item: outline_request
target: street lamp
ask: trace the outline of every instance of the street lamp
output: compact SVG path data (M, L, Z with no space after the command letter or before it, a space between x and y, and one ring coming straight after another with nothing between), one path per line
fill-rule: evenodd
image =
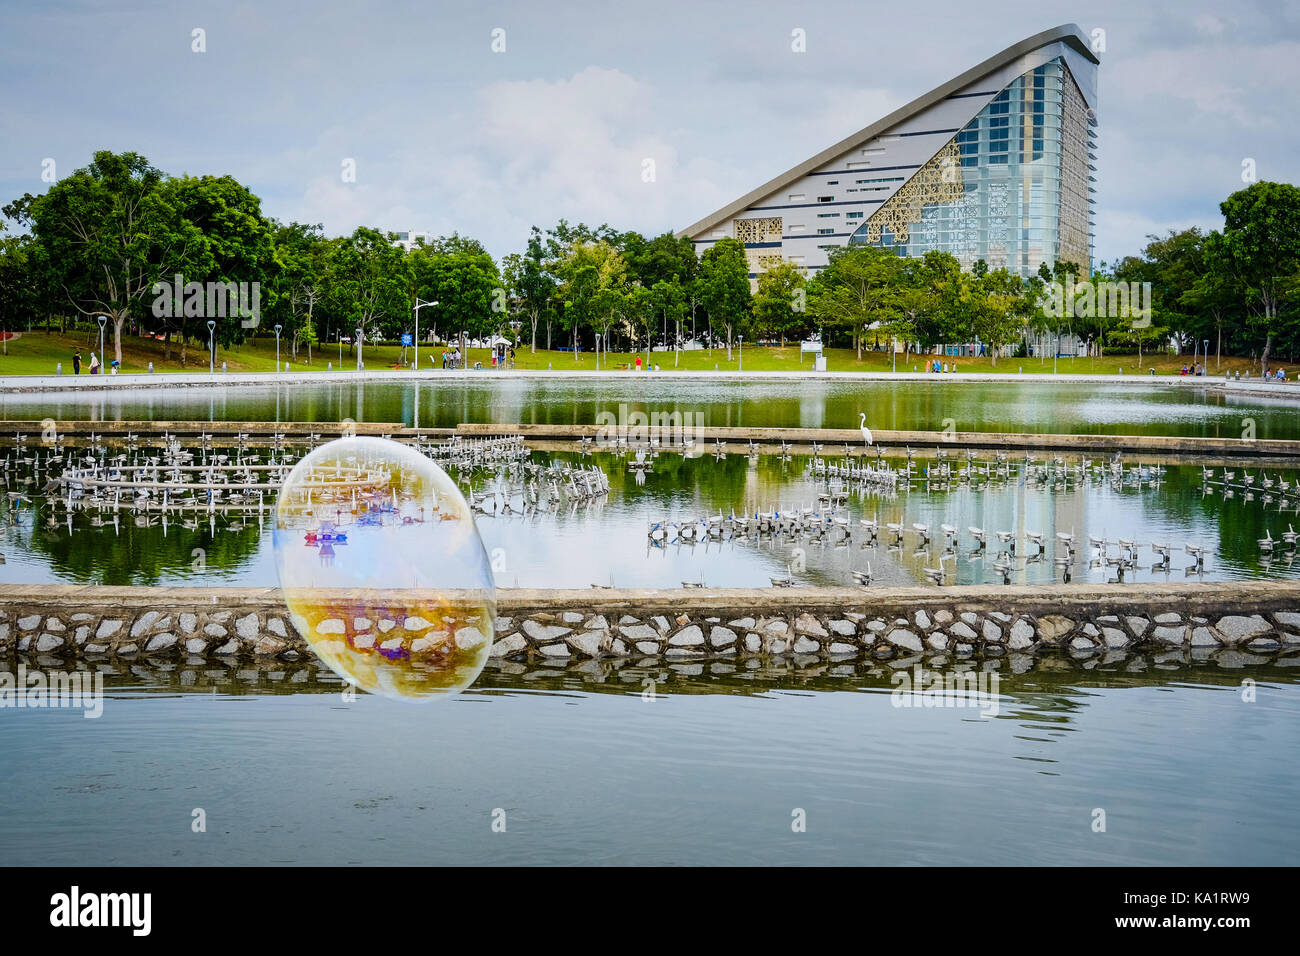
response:
M97 318L100 330L100 356L101 364L106 357L104 351L104 342L105 326L107 321L107 317L103 315L99 315Z
M743 372L743 335L738 336L739 344L739 353L738 370Z
M1208 348L1209 340L1205 338L1204 342L1203 355L1203 362L1207 367L1208 372Z
M362 341L363 329L359 327L355 330L357 338L357 363L356 367L359 372L363 367L362 354Z
M601 337L601 333L595 333L595 338L596 348L595 352L596 366L596 370L600 371L600 359Z
M418 313L419 309L426 306L436 306L440 303L436 300L424 302L417 297L414 308L415 337L414 340L414 362L416 370L419 371L418 350L419 336Z
M208 320L206 324L209 330L210 367L210 374L214 374L215 370L215 355L214 332L216 324L215 320Z
M280 372L279 351L281 329L282 331L282 325L278 324L273 327L276 335L276 372Z

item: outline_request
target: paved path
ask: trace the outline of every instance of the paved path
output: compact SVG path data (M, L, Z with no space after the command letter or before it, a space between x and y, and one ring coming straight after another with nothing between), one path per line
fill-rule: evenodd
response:
M358 380L366 382L408 382L433 383L468 380L485 381L512 379L615 380L637 376L700 381L786 382L814 380L832 382L937 382L959 386L963 384L1001 382L1049 386L1062 383L1141 385L1156 388L1194 388L1246 394L1273 394L1300 400L1300 383L1256 380L1229 380L1219 377L1065 374L969 373L947 374L868 372L757 371L753 372L692 370L644 372L577 370L560 367L552 370L395 370L391 369L268 373L139 373L92 376L0 376L0 393L111 391L132 388L229 387L351 383Z

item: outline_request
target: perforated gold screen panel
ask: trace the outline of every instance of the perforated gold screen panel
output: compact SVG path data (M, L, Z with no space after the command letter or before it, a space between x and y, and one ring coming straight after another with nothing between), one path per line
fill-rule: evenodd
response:
M759 243L780 241L782 237L783 221L781 217L738 219L733 221L735 238L742 243Z
M880 243L883 230L889 230L896 243L905 243L909 240L911 225L921 222L924 207L929 204L949 203L961 200L964 193L959 151L954 140L950 141L884 204L871 216L866 225L866 238L868 243Z

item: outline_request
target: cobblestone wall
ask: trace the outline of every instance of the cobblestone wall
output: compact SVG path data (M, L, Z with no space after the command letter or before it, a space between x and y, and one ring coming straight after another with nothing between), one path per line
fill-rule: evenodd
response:
M1126 649L1180 649L1266 653L1300 652L1300 584L1280 582L1150 586L965 587L956 588L627 591L500 591L493 657L500 660L571 660L621 658L756 658L866 656L881 659L925 653L986 657L1060 647L1079 653ZM272 589L105 588L99 587L11 587L0 591L0 656L19 652L65 657L268 659L295 660L312 654Z

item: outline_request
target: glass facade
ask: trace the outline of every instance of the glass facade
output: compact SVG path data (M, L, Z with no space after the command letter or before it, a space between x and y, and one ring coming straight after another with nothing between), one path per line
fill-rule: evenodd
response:
M1059 57L1019 77L1004 89L930 162L950 189L929 193L916 218L897 207L917 200L903 187L850 236L850 244L875 244L915 258L933 250L952 252L967 269L982 257L992 269L1004 267L1025 277L1035 274L1041 264L1072 260L1086 270L1090 267L1090 174L1095 125L1067 67Z

